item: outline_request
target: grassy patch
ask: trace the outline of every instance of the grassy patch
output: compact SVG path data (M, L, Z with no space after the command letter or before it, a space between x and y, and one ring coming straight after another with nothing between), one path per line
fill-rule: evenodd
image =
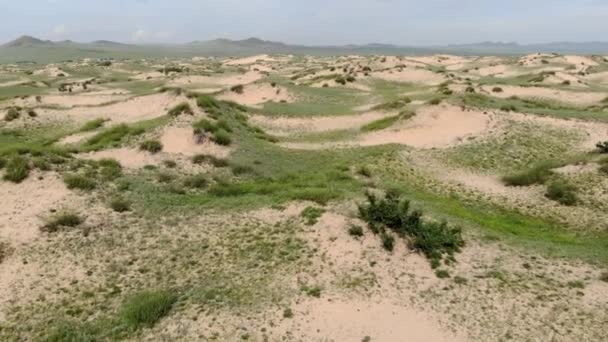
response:
M94 178L86 175L74 174L68 174L63 177L64 182L69 190L76 189L88 191L95 189L97 187L97 183Z
M51 233L55 232L62 228L67 227L76 227L83 223L84 219L77 214L73 212L66 211L57 214L49 218L45 224L40 230Z
M194 114L192 109L189 103L185 102L184 102L175 106L168 111L168 115L171 116L178 116L184 114L192 115Z
M312 225L316 224L325 211L324 209L315 207L307 207L301 212L300 216L305 219L306 224L308 225Z
M576 205L577 201L576 187L568 183L563 180L555 180L548 185L547 191L545 195L548 198L558 202L561 204L569 206Z
M16 155L10 158L6 164L4 168L5 169L3 179L15 183L20 183L28 177L30 169L29 164L27 160L21 156Z
M94 119L87 122L78 130L81 132L86 132L95 130L101 128L107 120L108 119L98 118L99 119Z
M155 154L161 151L162 151L163 147L162 143L160 141L156 140L147 140L142 142L139 146L140 150L149 152L153 154Z
M401 120L406 120L412 118L416 113L408 111L407 112L403 112L397 115L384 118L374 121L365 125L361 129L361 131L366 132L385 129L393 125L397 122Z
M145 327L151 327L162 318L168 314L177 300L177 295L166 291L151 291L137 294L124 303L119 314L122 322L131 330L136 330Z

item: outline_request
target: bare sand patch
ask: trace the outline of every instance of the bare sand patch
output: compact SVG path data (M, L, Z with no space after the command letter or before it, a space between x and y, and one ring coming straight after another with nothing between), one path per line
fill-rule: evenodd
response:
M129 97L128 95L116 95L94 94L76 94L72 95L49 95L41 97L41 104L48 105L54 105L64 107L89 106L103 105L106 104L119 101L123 101Z
M145 80L163 78L165 77L165 74L161 72L157 71L152 71L154 72L147 72L138 74L130 78L133 80Z
M252 115L249 120L254 124L260 126L273 134L280 135L285 135L296 132L319 132L335 130L352 129L359 128L364 125L379 119L396 114L376 111L359 114L339 116L312 117L306 118L278 117L268 117L260 115Z
M236 66L252 64L259 62L275 62L276 60L268 55L266 54L261 54L263 55L258 55L247 57L230 60L225 62L225 65L234 66Z
M567 55L562 58L564 59L566 63L580 67L598 66L597 65L599 64L590 58L583 56Z
M74 196L66 187L61 179L56 174L46 173L40 180L37 173L33 173L25 180L19 184L3 181L0 182L0 194L2 194L2 204L0 207L0 238L18 245L29 242L37 238L40 235L39 228L44 223L41 216L50 215L50 209L61 209L60 206L73 200Z
M587 105L597 103L601 101L606 97L606 93L594 92L586 92L558 90L554 89L539 87L525 87L500 85L503 91L498 93L492 91L493 86L482 86L482 89L493 96L501 98L508 98L512 96L515 96L527 98L541 98L553 100L565 103L580 105Z
M205 154L212 155L219 158L227 158L229 155L231 150L229 148L222 146L216 144L207 139L201 144L197 144L192 128L172 127L168 127L163 133L160 140L163 145L163 154L169 153L172 154L180 154L186 156L193 156L199 154Z
M266 102L285 102L290 103L295 101L295 96L293 95L285 88L277 86L273 87L270 83L256 83L243 86L243 92L240 94L231 90L225 92L219 96L220 99L225 100L233 101L242 105L253 106L262 104Z
M375 72L370 73L371 77L372 77L388 81L397 82L404 82L419 83L433 85L438 85L446 80L445 76L433 72L425 69L405 68L400 72L395 69L387 71Z
M58 142L58 144L63 145L76 144L82 142L91 137L97 134L99 132L93 131L89 131L91 132L85 132L73 134L65 137Z
M29 80L25 79L16 79L18 80L9 81L1 83L0 82L0 87L10 87L19 85L29 82Z
M157 118L166 114L170 108L182 102L187 101L185 97L179 96L167 92L150 95L129 98L125 101L104 106L90 107L77 107L66 110L45 110L41 113L47 114L53 117L66 119L66 116L74 120L81 121L85 121L97 118L105 118L110 120L115 123L128 123Z
M417 112L415 117L401 124L389 129L370 133L362 136L359 144L365 146L378 145L394 143L404 144L421 148L444 147L452 145L465 140L470 137L481 134L489 127L490 121L490 117L482 112L474 110L463 110L462 108L449 105L442 105L423 108Z
M213 87L229 87L237 85L246 85L259 80L264 76L259 72L253 71L249 71L243 74L223 74L211 76L194 75L190 76L184 76L178 77L169 83L172 86L192 86L201 85Z

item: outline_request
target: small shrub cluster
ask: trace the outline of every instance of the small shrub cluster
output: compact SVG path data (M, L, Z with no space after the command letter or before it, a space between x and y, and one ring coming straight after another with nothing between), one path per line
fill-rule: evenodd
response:
M29 164L27 160L21 156L15 155L6 162L4 174L2 179L15 183L20 183L28 177L30 170Z
M243 94L244 92L244 86L242 85L235 85L230 88L231 91L236 93L239 94Z
M64 227L77 227L85 221L78 214L71 212L63 212L55 215L48 219L45 225L40 229L45 232L51 233L55 232Z
M460 228L451 227L445 222L424 221L422 217L422 212L418 210L410 210L410 202L402 199L397 191L388 191L384 197L379 198L370 193L366 193L367 203L359 206L359 217L367 222L371 230L382 237L384 247L391 250L394 244L394 237L387 231L391 231L402 237L411 237L411 246L421 252L431 261L431 265L435 268L439 267L442 260L450 262L454 260L454 253L459 252L464 245Z
M502 181L508 186L528 186L536 184L544 184L550 177L554 173L550 170L556 167L556 163L547 162L543 162L538 164L530 169L517 173L511 175L503 176Z
M500 87L494 87L492 90L492 92L499 93L503 92L503 89Z
M14 107L10 107L7 111L4 118L5 121L10 121L8 122L18 119L20 116L20 111L19 109Z
M123 322L133 330L145 327L151 327L162 318L168 314L177 300L177 295L166 291L159 291L157 292L143 292L134 296L123 305L119 314Z
M561 204L569 206L575 205L577 201L576 188L572 185L562 180L557 180L550 183L547 189L545 196L548 198L558 202Z
M85 123L80 129L81 133L82 132L92 131L102 127L103 125L107 120L102 118L98 118L98 119L91 120Z
M596 147L600 153L608 153L608 141L604 141L602 142L598 142L596 145Z
M321 208L313 207L307 207L301 212L300 216L305 219L306 224L310 226L315 224L317 223L319 218L324 214L325 210Z
M112 199L111 199L109 203L110 208L116 212L121 213L126 212L131 210L131 203L123 198L121 197L116 197Z
M184 186L195 189L202 189L206 187L209 183L209 182L206 176L202 174L200 174L196 175L188 176L184 181Z
M201 134L203 131L211 134L211 140L220 145L226 146L231 144L232 141L228 132L232 130L230 126L227 121L223 120L219 120L215 123L212 122L206 119L202 119L193 125L194 129L194 134Z
M185 102L184 102L175 106L168 111L168 115L171 116L178 116L182 114L184 114L193 115L193 111L189 103Z
M227 167L229 164L227 160L226 159L218 158L212 155L200 154L193 156L191 161L195 164L209 163L215 167Z
M140 147L140 150L147 151L153 154L160 152L163 148L163 146L161 142L157 140L146 140L141 143L139 147Z
M84 175L74 174L67 174L63 179L68 189L78 189L88 191L95 189L97 185L96 181L92 178Z

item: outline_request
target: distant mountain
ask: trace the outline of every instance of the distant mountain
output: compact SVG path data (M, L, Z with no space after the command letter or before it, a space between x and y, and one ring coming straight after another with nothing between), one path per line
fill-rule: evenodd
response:
M36 46L48 44L52 44L52 42L43 40L30 36L24 35L14 40L4 44L0 46L1 47L5 48L6 47L21 47Z
M254 37L241 40L219 39L203 41L194 41L183 44L129 44L105 40L99 40L88 43L81 43L69 41L54 42L29 36L22 37L0 46L0 63L12 63L20 61L32 61L40 63L56 62L68 59L91 58L148 58L208 56L240 56L258 54L276 54L319 55L323 56L353 54L369 55L373 54L396 55L418 55L444 53L460 55L519 55L539 52L544 53L597 54L608 54L608 42L560 42L522 45L515 42L484 42L469 44L460 44L440 46L401 46L390 44L374 43L362 45L310 46L288 44L281 42L269 41Z

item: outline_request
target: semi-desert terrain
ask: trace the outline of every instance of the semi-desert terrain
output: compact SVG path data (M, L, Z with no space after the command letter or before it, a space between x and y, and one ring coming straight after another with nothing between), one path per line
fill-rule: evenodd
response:
M608 56L537 54L521 56L299 56L283 54L226 58L214 57L111 59L75 59L47 65L30 63L0 64L0 341L604 341L608 332Z

